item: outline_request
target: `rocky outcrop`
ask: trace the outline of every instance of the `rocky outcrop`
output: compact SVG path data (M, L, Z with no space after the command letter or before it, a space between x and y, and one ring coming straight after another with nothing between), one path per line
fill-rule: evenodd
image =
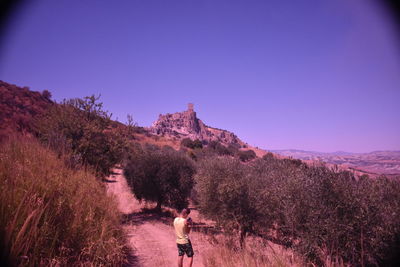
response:
M224 130L213 128L206 125L199 119L197 117L192 104L189 104L187 111L170 114L166 114L164 115L160 114L158 120L154 122L150 128L150 130L153 134L171 137L184 138L189 138L193 140L198 139L206 143L212 141L218 141L224 144L238 144L242 147L244 144L236 135L231 132Z

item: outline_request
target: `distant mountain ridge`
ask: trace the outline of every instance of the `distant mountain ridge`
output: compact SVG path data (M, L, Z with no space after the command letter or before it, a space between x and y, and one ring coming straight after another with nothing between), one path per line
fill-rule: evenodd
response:
M330 164L352 169L356 171L364 172L367 174L371 174L400 175L400 151L396 150L392 151L375 151L367 153L355 153L339 151L331 153L290 149L288 150L272 150L271 152L284 156L309 161L322 161Z

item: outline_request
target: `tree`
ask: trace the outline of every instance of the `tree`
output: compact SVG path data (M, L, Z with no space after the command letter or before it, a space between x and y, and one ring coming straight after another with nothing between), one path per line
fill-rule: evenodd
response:
M172 149L162 149L152 146L138 147L133 148L128 158L124 171L126 177L129 185L135 197L139 200L153 201L157 203L156 210L161 212L161 206L164 205L178 209L185 208L188 204L188 199L194 184L193 176L195 172L195 168L191 160L184 154Z
M50 100L52 96L51 92L47 90L43 90L42 93L42 95L45 99Z
M98 102L99 97L91 96L83 99L76 99L66 100L59 104L54 105L50 108L41 116L36 119L35 124L35 131L40 140L47 144L61 155L70 154L70 162L73 164L79 164L91 166L96 171L99 176L105 176L109 174L112 167L121 162L124 150L127 144L125 139L120 133L110 130L111 126L111 114L103 110L101 102Z
M251 178L248 174L248 169L236 159L228 157L218 157L206 159L200 162L196 178L196 191L201 212L210 218L216 221L218 225L229 231L238 232L239 241L242 248L243 247L246 235L254 231L254 222L258 220L259 213L254 204L256 195L252 193L255 186Z

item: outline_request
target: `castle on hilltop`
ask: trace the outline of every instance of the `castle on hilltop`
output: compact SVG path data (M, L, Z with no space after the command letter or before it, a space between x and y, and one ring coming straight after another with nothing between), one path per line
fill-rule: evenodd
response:
M178 112L171 114L168 113L164 115L160 114L158 120L155 121L150 128L150 132L157 135L167 136L177 138L189 138L193 140L198 139L206 143L214 140L222 143L226 145L231 144L240 144L242 147L244 144L236 135L231 132L210 127L206 125L198 118L196 113L194 110L194 103L187 103L187 110L182 112Z

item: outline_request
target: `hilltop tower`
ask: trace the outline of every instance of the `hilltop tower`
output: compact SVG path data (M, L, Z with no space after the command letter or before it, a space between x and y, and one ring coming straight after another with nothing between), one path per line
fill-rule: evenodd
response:
M190 112L194 112L194 104L192 103L188 103L188 111Z

